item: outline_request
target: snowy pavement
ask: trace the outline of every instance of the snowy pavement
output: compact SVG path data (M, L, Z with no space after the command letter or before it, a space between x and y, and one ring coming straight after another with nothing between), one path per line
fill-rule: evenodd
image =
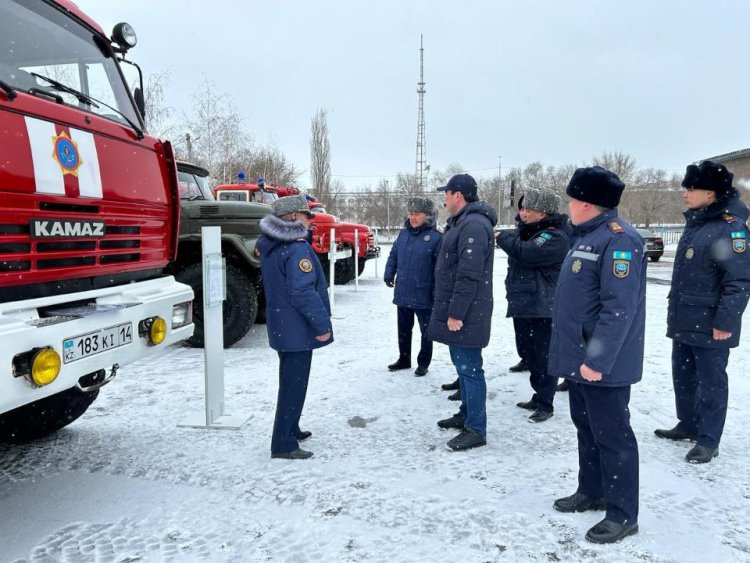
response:
M203 404L203 351L172 346L154 360L126 366L81 419L51 438L33 444L0 449L0 561L68 562L233 561L750 561L750 434L747 429L750 387L745 366L750 363L750 333L730 356L730 404L720 456L707 466L692 466L682 460L690 445L657 440L652 429L675 424L668 340L664 336L671 253L649 267L647 338L644 380L633 388L630 410L641 453L640 533L616 545L596 546L583 540L584 532L602 517L602 513L562 514L552 508L553 499L575 492L577 465L575 430L569 417L566 393L557 395L555 417L539 426L526 421L529 413L514 406L531 395L527 374L508 374L507 367L516 363L511 320L504 318L505 254L497 251L495 275L495 305L492 340L484 355L488 386L488 446L470 452L452 453L444 445L456 432L439 430L435 423L457 409L439 386L456 378L445 346L437 345L429 375L418 379L410 372L389 373L385 366L397 358L395 307L389 290L375 275L370 261L356 293L353 284L336 289L335 344L316 352L302 427L314 433L304 447L316 453L307 461L271 460L269 448L277 385L277 356L268 346L264 326L258 324L246 338L225 352L227 413L253 415L240 431L187 429L176 426ZM384 258L376 265L382 276Z

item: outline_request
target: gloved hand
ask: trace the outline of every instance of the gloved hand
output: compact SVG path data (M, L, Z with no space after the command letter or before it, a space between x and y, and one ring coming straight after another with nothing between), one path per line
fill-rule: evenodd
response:
M393 278L389 278L384 280L386 285L391 288L394 287L395 283L395 281Z

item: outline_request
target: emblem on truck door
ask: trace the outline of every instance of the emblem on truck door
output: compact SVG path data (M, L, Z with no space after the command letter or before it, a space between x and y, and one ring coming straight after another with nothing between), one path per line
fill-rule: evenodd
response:
M33 219L30 222L30 238L100 238L105 236L105 223L102 221L49 220Z

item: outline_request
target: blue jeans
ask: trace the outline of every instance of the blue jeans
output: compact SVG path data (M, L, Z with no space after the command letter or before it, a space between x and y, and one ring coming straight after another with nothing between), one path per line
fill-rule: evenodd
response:
M486 437L486 386L481 348L472 348L450 345L449 349L452 361L458 374L462 400L459 412L459 416L464 419L464 427L470 429L480 436Z

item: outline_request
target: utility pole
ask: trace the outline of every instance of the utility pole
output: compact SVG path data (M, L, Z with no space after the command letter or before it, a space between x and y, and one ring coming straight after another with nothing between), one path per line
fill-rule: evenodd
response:
M424 36L420 35L420 75L417 89L418 97L418 115L417 136L415 177L418 184L418 193L422 194L424 191L427 169L426 157L425 134L424 103L424 95L426 91L424 79L424 60L423 37Z
M498 173L499 171L498 180L498 208L497 210L499 215L503 206L503 196L502 177L501 154L499 157L499 162Z
M193 161L192 146L191 137L190 133L186 133L185 137L186 141L186 145L188 157L188 161L192 163Z

